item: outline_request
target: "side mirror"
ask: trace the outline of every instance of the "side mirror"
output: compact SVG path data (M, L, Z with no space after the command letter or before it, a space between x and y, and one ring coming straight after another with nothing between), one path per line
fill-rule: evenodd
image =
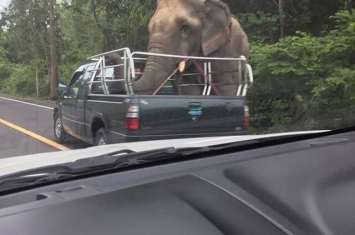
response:
M72 87L70 87L68 91L65 91L64 96L65 99L76 99L78 95L78 88Z
M58 91L59 95L61 95L67 91L68 87L68 86L62 83L58 83Z

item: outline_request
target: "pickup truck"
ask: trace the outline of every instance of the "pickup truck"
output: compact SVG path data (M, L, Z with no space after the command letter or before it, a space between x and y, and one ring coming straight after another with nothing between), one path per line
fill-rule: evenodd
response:
M205 84L205 94L197 96L176 95L173 85L173 78L161 90L154 95L141 95L133 93L130 84L143 73L145 61L142 54L147 55L147 53L131 53L127 47L114 52L124 52L123 58L125 62L120 66L124 67L125 74L124 79L116 82L113 78L115 66L106 66L104 62L105 53L88 58L88 62L79 67L73 74L69 84L64 89L56 101L56 105L53 111L54 125L54 134L56 141L60 143L66 140L68 135L93 145L99 145L138 141L196 137L243 135L247 134L249 119L249 113L245 98L246 85L237 91L241 94L234 96L213 96L206 93L209 89L209 85ZM252 75L251 70L248 70L249 81Z

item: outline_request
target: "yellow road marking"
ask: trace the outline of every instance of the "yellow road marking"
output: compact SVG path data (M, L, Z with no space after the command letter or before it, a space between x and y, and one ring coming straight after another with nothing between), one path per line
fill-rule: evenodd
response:
M63 151L67 151L70 150L70 149L53 141L46 138L30 131L18 126L6 121L2 119L0 119L0 123L4 124L5 125L23 133L27 135L45 143L53 147Z

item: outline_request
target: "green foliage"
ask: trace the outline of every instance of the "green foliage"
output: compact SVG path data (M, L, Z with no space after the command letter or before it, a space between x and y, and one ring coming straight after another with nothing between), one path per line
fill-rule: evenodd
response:
M333 128L340 123L346 125L355 124L355 118L351 118L355 111L354 101L355 97L355 16L346 11L342 11L332 17L336 23L336 27L323 37L316 37L303 33L298 33L294 36L287 37L272 45L259 45L253 47L252 62L256 81L249 94L249 103L251 110L254 130L272 132L276 131L327 128Z
M278 24L277 26L278 19L278 15L274 15L269 13L265 13L261 11L254 13L243 13L236 15L236 17L246 32L250 41L254 43L269 43L271 44L275 42L277 37L276 35L278 31Z
M20 65L13 65L11 69L11 76L7 79L5 81L4 85L4 89L3 91L10 94L16 94L25 95L34 94L36 93L35 82L34 78L29 76L29 74L27 70L30 66Z
M18 64L7 64L7 69L10 76L2 81L3 85L0 91L8 94L24 96L32 96L36 95L36 79L34 67L30 65ZM40 97L44 97L48 96L49 92L49 78L43 71L39 73L39 91ZM0 72L2 68L0 63Z

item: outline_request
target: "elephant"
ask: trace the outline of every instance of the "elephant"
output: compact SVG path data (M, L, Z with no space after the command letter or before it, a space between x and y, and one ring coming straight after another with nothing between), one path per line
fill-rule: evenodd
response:
M115 52L104 55L105 63L106 66L122 65L120 66L114 67L113 80L123 79L124 77L124 70L123 61L121 57L118 53L113 53ZM123 82L113 81L115 82L106 82L110 94L126 94L126 91L125 86Z
M220 0L157 0L156 9L148 25L149 37L148 52L186 56L235 58L244 55L248 61L250 54L250 47L247 35L236 18L232 17L228 6ZM163 83L166 78L171 75L181 60L176 58L169 58L151 55L147 59L143 75L140 79L132 84L134 92L140 94L150 94ZM212 61L211 65L213 73L212 78L213 83L222 84L217 86L219 95L229 96L233 96L237 93L238 73L238 63L231 61ZM202 91L202 86L184 86L180 88L183 95L201 95ZM197 81L202 82L201 78L193 77L179 77L183 84L196 84ZM192 65L191 60L187 60L185 71L196 72L196 67Z
M106 66L110 66L123 64L123 62L121 56L117 53L109 53L104 56L105 60L105 62ZM114 79L123 79L124 67L122 66L118 66L120 67L114 67Z

